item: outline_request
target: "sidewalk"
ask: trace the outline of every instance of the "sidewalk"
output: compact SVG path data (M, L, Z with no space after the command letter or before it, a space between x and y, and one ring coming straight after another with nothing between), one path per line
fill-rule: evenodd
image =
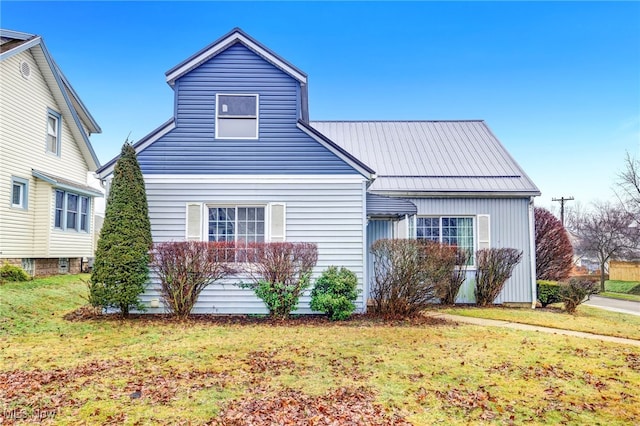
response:
M531 331L585 338L615 343L632 345L640 347L640 340L636 340L610 336L601 335L583 332L567 330L538 326L517 323L500 320L496 320L468 317L436 312L430 312L426 315L437 318L441 318L450 321L470 324L482 326L487 326L508 328L520 330Z

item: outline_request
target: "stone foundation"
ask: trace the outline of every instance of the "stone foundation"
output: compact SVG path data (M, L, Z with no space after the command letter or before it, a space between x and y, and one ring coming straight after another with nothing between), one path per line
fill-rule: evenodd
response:
M46 258L24 259L25 262L20 258L7 258L5 259L0 259L0 264L8 263L23 268L35 277L41 277L53 275L57 275L62 273L77 274L81 272L81 258ZM26 263L31 265L32 270L28 267L24 267Z

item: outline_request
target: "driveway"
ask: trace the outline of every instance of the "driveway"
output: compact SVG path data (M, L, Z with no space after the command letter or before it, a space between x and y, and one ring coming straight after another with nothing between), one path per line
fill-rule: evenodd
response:
M594 295L590 296L590 300L583 304L611 311L618 312L640 316L640 302L631 301L615 299L603 297Z

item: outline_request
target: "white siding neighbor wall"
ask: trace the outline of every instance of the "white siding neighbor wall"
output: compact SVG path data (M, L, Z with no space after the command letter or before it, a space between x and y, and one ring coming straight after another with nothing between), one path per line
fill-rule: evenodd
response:
M32 175L32 169L59 176L82 185L86 184L87 166L65 115L62 119L59 156L46 152L47 119L48 109L62 112L34 59L28 49L0 62L0 167L0 217L2 221L0 228L0 258L25 257L37 257L46 252L42 242L48 229L53 227L52 210L43 207L43 203L50 203L50 199L36 199L36 194L42 194L43 187L51 186L37 181ZM51 242L51 255L70 256L91 255L91 234L59 238ZM29 191L28 210L12 209L10 201L12 175L28 180ZM22 60L31 66L31 75L27 80L19 73Z
M238 175L234 176L192 175L161 175L147 174L145 178L152 232L154 242L185 240L186 212L187 203L224 204L262 204L283 202L286 206L286 242L312 242L318 245L318 263L314 271L313 281L325 267L332 265L348 267L358 276L360 288L363 289L364 272L365 239L363 222L365 207L362 175L302 175L286 176L270 175L256 176ZM242 289L232 284L242 278L228 280L226 284L215 284L205 289L194 309L194 313L267 313L265 306L250 290ZM154 280L142 298L146 304L159 297L155 287L158 283ZM308 292L301 299L299 313L310 313ZM364 309L363 292L356 301L359 311ZM161 307L148 312L162 312Z

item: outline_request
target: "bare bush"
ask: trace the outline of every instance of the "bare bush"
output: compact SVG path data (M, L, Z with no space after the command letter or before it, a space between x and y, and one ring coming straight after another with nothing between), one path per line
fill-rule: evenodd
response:
M561 283L559 295L564 304L567 313L573 314L579 305L584 302L587 297L593 294L597 294L599 291L599 284L591 280L583 279L578 279L572 278L566 283Z
M286 318L296 308L300 295L310 284L312 269L316 265L318 256L316 244L300 242L274 242L270 243L250 243L246 249L246 258L252 262L247 264L246 270L253 282L245 286L253 289L257 296L263 300L269 309L270 315L281 318Z
M457 249L454 247L449 247L454 249L454 257L453 264L450 268L450 279L442 282L438 289L437 294L440 299L440 303L446 305L450 305L454 304L458 293L461 287L464 283L467 277L467 270L469 262L471 258L471 252L465 250ZM448 265L451 265L449 255L443 255L440 260Z
M479 306L486 306L492 304L502 290L506 281L510 278L514 268L520 261L522 257L522 251L511 248L492 248L477 251L476 256L477 265L476 274L476 288L475 290L476 302Z
M416 314L437 297L449 291L457 257L456 248L431 241L405 240L391 240L383 239L375 242L371 249L374 259L374 275L372 284L371 295L374 302L373 312L388 317L400 317Z
M155 244L152 252L151 265L158 275L161 285L161 297L169 312L178 317L184 319L190 314L200 294L207 286L236 272L233 264L234 242L208 242L186 241L184 242L167 242Z

